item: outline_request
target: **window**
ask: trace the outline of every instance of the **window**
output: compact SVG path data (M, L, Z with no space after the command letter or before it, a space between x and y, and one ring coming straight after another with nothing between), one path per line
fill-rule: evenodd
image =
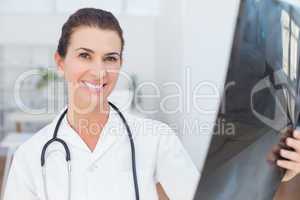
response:
M126 12L130 14L137 15L158 15L159 11L159 0L128 0L127 5Z
M50 13L54 8L54 1L46 0L25 0L27 1L19 0L0 0L0 13L3 14L15 14L34 13L39 13L37 14L44 13Z
M119 13L122 11L123 1L124 0L57 0L56 3L56 9L58 13L70 13L80 8L85 7L91 7L100 8L105 10L109 10L115 13Z
M104 0L25 0L27 1L19 0L0 0L0 14L53 14L57 13L62 14L66 14L71 13L80 8L85 7L94 7L109 10L115 14L123 13L135 15L154 15L158 14L159 8L159 0Z
M291 39L290 56L290 76L292 81L294 82L296 81L297 71L298 62L299 58L298 54L298 49L299 31L299 26L293 21L292 20L291 27Z
M282 31L282 36L283 58L282 56L283 60L282 62L283 64L283 69L286 74L289 75L289 52L290 34L290 18L289 13L288 13L284 10L283 9L281 17Z

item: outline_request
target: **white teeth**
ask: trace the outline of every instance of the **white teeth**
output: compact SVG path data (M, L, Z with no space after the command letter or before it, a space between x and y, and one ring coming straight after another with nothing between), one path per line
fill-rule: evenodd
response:
M98 90L102 88L103 86L103 84L97 85L84 81L83 83L89 88L92 89L96 90L94 89Z

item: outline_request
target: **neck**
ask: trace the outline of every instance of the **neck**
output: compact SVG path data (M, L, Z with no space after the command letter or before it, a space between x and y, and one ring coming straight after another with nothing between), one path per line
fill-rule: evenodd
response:
M69 101L68 107L67 118L70 125L78 134L84 137L95 136L99 136L99 133L100 135L102 129L106 123L107 122L110 110L108 102L107 101L102 104L102 105L98 106L93 110L87 111L83 109L77 108L71 103Z

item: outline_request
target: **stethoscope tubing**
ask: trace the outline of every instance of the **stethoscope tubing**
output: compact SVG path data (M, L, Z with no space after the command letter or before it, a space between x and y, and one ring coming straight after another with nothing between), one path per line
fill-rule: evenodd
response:
M68 167L68 185L69 183L68 200L72 199L71 198L71 154L68 146L65 141L61 139L57 136L59 128L61 124L62 120L66 114L68 110L67 108L60 116L56 124L55 129L53 133L53 137L48 141L45 144L42 149L41 156L41 162L43 181L44 187L44 191L46 200L48 200L47 182L46 179L46 151L47 149L52 143L57 142L61 144L64 148L66 154L65 157ZM111 107L117 112L125 126L128 136L130 144L131 149L132 165L132 170L133 178L135 193L135 200L139 200L139 189L137 177L136 166L136 162L135 147L133 139L131 130L124 116L117 106L116 106L110 102L108 102Z

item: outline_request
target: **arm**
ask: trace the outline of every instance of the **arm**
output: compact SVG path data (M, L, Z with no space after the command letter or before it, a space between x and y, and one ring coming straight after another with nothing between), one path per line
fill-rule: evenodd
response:
M28 171L27 173L25 169L24 171L24 162L22 162L22 160L19 156L17 152L16 152L14 156L10 170L5 188L4 195L4 200L18 200L22 199L31 200L38 200L37 196L34 192L32 185L28 179Z
M282 182L279 187L275 195L274 200L298 200L300 197L300 176L298 175L291 180L287 182Z
M157 191L159 198L159 200L169 200L169 199L165 192L160 183L157 183L156 186Z
M187 153L179 139L173 131L166 125L164 132L160 136L160 140L158 150L157 161L156 176L157 180L161 185L169 198L173 200L180 200L184 199L188 200L192 199L195 192L199 177L199 173L197 169Z

